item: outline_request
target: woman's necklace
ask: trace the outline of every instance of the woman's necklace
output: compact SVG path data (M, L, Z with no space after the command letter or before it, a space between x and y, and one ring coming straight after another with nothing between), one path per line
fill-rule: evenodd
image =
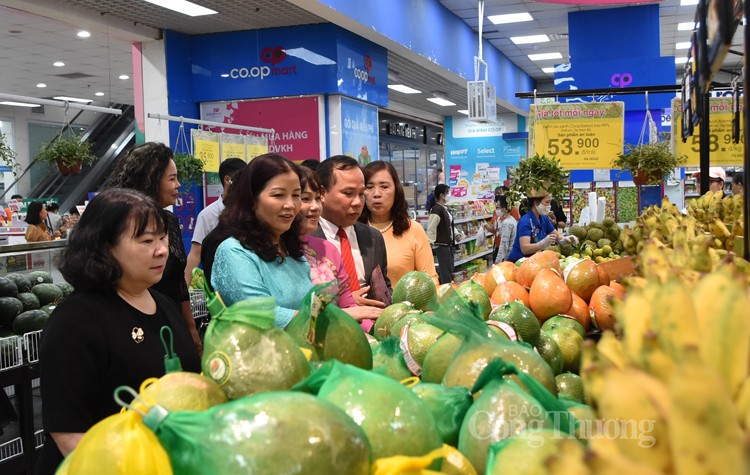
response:
M373 223L368 220L368 225L369 225L376 228L377 229L383 234L387 232L393 225L393 221L390 221L385 228L381 229L374 225L373 224Z

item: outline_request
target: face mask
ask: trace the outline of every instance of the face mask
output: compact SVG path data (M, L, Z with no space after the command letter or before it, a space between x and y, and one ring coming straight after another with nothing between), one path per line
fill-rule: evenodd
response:
M551 206L546 206L540 203L536 208L540 216L546 216L550 213L551 209Z

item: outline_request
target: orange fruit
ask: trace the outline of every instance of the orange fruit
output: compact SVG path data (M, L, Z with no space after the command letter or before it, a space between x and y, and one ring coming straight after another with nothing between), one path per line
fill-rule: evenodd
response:
M613 299L617 298L617 291L607 285L602 285L594 291L589 304L593 325L601 331L610 330L614 331L615 319L612 302Z
M609 275L608 274L606 270L602 267L598 265L597 266L597 270L599 274L600 281L600 285L608 285L610 281Z
M530 307L529 294L527 290L524 287L517 283L512 281L507 281L498 283L493 293L491 294L491 298L494 303L501 304L508 302L514 302L518 300L527 307Z
M497 283L492 275L488 272L484 273L478 273L473 276L472 280L480 284L486 291L488 296L492 294L496 287Z
M548 268L544 268L539 271L531 286L531 289L529 293L530 307L537 316L541 322L555 315L566 312L572 306L572 293L561 277L553 270Z
M564 313L571 316L577 320L584 328L587 332L589 330L591 323L590 311L589 307L585 301L575 293L572 294L572 306Z
M615 289L617 297L620 299L624 299L625 295L626 289L623 285L615 281L610 281L609 286Z
M565 282L571 290L586 302L588 302L595 289L600 285L600 279L597 264L590 260L584 259L574 264L570 270L566 269Z
M523 261L516 274L516 281L524 287L530 287L538 273L543 269L553 269L557 271L558 275L562 275L559 259L554 251L546 250L535 254Z
M490 271L490 273L493 277L497 283L505 281L516 281L516 277L518 268L515 264L509 261L505 261L494 265Z

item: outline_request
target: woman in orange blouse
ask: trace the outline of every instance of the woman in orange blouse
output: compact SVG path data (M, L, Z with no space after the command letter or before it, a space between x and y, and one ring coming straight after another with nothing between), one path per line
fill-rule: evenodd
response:
M26 242L37 242L50 241L60 236L61 234L59 230L52 234L46 224L47 212L45 204L41 202L33 202L28 205L26 218L25 220L28 225L29 223L25 236Z

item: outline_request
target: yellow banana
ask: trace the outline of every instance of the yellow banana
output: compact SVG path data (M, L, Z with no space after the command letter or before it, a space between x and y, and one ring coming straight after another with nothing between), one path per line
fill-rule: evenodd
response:
M625 355L628 361L639 364L641 351L643 344L643 336L650 331L652 314L652 303L647 296L647 291L640 289L630 289L624 300L619 301L615 301L614 308L619 333L623 336L623 345ZM650 288L657 288L658 286L654 284Z
M638 360L640 368L652 376L667 384L676 365L675 361L660 347L655 332L647 332L643 337L641 348Z
M745 431L750 431L750 378L746 378L735 401L735 406L737 410L739 423Z
M589 450L586 457L589 465L595 475L661 475L662 472L649 466L642 464L640 461L628 458L620 451L614 438L600 436L589 439Z
M602 335L597 345L597 348L600 354L612 363L618 368L623 369L628 363L626 355L623 346L622 341L618 339L613 331L605 331Z
M714 219L711 225L711 229L714 236L721 240L725 239L732 235L727 227L722 221L718 219Z
M660 346L674 361L680 361L686 346L698 346L699 337L694 308L687 288L679 281L675 279L668 279L661 287L654 301L652 323Z
M669 438L675 473L679 475L710 474L725 470L738 474L747 474L744 435L740 427L736 411L723 380L711 367L702 363L698 354L698 348L694 347L690 351L685 353L685 357L673 374L669 386L669 391L672 401L672 412L669 422Z
M700 236L693 241L690 257L688 261L688 265L692 270L700 272L710 272L713 267L711 256L709 252L710 244L710 239L703 236Z

